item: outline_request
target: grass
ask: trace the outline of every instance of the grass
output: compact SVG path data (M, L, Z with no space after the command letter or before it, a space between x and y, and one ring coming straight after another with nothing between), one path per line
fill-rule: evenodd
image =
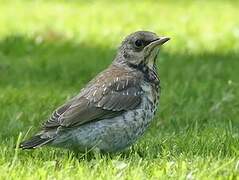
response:
M1 126L0 137L0 179L153 179L239 179L239 60L239 35L238 2L234 1L163 1L159 2L149 1L88 1L7 1L1 0L0 13L0 122ZM101 155L97 154L93 157L83 156L79 159L70 152L58 149L44 148L33 151L23 151L14 148L20 139L37 131L40 124L47 118L51 111L67 99L74 95L93 77L110 63L115 54L116 48L124 36L139 29L147 29L173 38L161 52L158 64L160 71L162 86L160 109L149 130L135 145L126 152L110 155Z

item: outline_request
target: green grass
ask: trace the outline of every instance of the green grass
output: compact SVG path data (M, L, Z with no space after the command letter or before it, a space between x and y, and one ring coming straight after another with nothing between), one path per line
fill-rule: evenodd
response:
M9 1L0 0L0 15L0 159L0 179L122 179L239 179L239 38L239 26L238 9L239 3L235 1L182 1L178 2L174 1L106 1ZM75 94L93 77L110 63L114 56L117 47L124 36L139 29L147 29L173 38L162 50L158 63L160 71L162 86L160 109L149 130L133 147L126 152L110 155L101 155L76 157L70 152L60 149L44 148L33 151L23 151L14 148L19 140L37 131L39 126L49 115L53 109Z

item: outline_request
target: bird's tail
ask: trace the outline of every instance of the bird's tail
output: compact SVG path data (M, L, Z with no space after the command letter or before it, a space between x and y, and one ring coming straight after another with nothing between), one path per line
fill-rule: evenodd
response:
M41 135L36 135L31 138L28 140L21 142L19 146L22 149L31 149L40 147L52 141L53 140L55 139L51 138L44 138L40 137L43 135L39 134Z

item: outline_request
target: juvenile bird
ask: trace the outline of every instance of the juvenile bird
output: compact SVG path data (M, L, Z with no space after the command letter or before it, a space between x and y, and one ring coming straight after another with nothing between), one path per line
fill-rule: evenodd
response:
M23 149L30 149L39 147L46 145L65 148L83 152L90 149L96 148L104 152L115 152L123 150L131 145L145 132L156 112L159 100L160 80L157 71L156 61L160 46L170 39L167 37L158 37L155 33L147 31L138 31L126 37L121 44L111 65L92 80L82 89L78 95L67 102L54 111L50 118L44 123L41 131L31 138L21 143L20 146Z

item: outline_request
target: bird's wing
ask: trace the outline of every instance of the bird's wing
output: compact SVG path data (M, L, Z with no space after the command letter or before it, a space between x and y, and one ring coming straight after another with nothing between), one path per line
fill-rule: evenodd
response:
M91 81L86 88L82 90L80 94L67 103L56 110L51 117L43 126L43 128L53 128L61 126L64 127L71 127L78 126L85 123L92 121L96 121L102 119L115 117L125 111L133 109L138 106L141 102L141 97L143 92L140 85L141 76L111 68L110 70L104 72Z

